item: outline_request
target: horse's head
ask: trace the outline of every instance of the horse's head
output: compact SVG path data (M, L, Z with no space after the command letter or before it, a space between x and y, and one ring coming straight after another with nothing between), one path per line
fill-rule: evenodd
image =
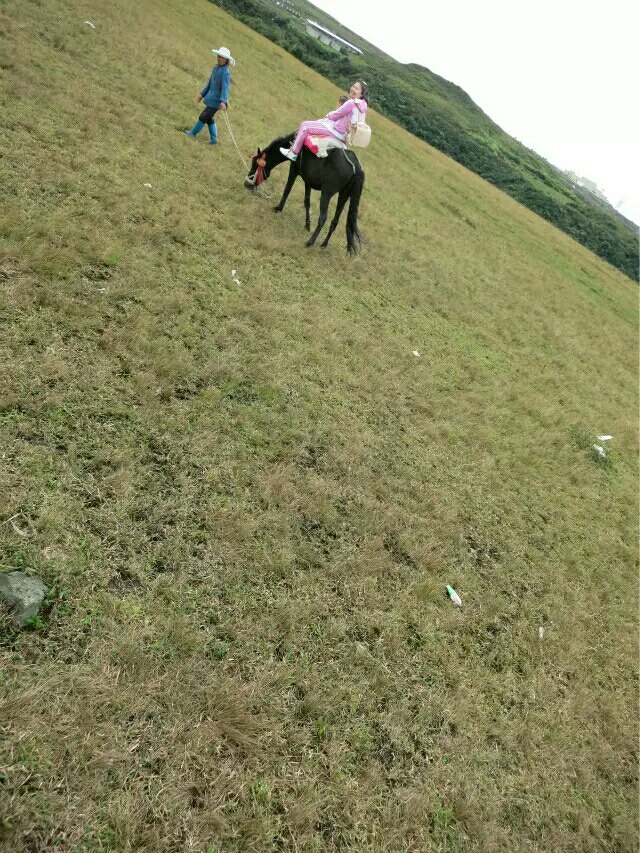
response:
M251 165L250 170L245 179L245 187L251 190L255 190L258 187L269 177L270 169L267 165L267 157L266 152L258 148L256 154L251 157Z
M295 137L295 133L291 133L284 137L274 140L264 149L258 148L256 154L251 157L251 166L248 174L245 179L245 186L249 189L254 190L270 177L271 170L287 160L280 151L282 146L290 147Z

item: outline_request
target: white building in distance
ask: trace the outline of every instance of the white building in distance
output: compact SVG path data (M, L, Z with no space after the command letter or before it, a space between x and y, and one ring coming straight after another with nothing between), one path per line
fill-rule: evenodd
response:
M307 19L305 23L307 33L327 45L339 51L344 50L357 54L362 55L363 51L326 28L314 21Z
M572 171L566 171L565 174L569 179L571 181L578 186L587 190L591 193L604 201L609 201L604 194L593 181L578 175Z

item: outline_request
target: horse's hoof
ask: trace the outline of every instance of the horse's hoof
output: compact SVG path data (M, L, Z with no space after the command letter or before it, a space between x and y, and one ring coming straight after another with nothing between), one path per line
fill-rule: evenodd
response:
M315 244L310 240L305 243L305 247L308 248L312 247Z
M273 212L274 212L278 213L282 211L282 208L278 205L277 205L272 208Z
M305 225L305 230L309 232L311 231L310 225Z

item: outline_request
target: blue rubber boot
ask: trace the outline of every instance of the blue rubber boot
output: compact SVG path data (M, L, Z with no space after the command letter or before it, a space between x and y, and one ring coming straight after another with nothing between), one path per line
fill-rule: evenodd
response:
M213 121L208 125L210 137L209 144L217 144L218 140L217 131L217 126Z
M194 137L203 129L204 123L199 120L197 120L192 130L184 132L189 136Z

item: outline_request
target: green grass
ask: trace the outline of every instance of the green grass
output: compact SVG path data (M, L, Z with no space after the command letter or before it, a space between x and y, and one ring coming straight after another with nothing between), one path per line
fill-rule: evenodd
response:
M195 97L210 68L210 47L223 41L238 58L230 117L245 154L333 104L338 90L208 2L113 2L89 13L85 4L9 0L2 13L0 260L2 336L0 340L0 566L38 574L51 589L38 621L18 634L4 620L0 648L0 843L7 851L448 851L633 851L637 844L637 663L636 472L637 286L491 186L374 113L374 143L361 155L367 178L361 209L364 250L353 262L345 258L343 226L327 250L305 251L301 187L280 217L241 188L244 171L223 127L216 150L181 135L197 115ZM596 460L590 447L601 430L615 435L606 465ZM465 604L460 612L445 597L445 584L455 585ZM276 199L286 176L277 170L267 185Z

